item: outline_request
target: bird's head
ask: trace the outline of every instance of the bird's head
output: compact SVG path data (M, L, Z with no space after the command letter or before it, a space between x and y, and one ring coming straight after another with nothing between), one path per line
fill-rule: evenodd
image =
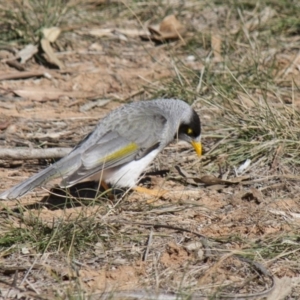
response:
M182 116L178 129L178 134L174 137L184 141L185 141L191 144L194 148L199 157L200 156L202 155L201 135L201 124L200 119L197 113L191 108L191 110L187 113Z

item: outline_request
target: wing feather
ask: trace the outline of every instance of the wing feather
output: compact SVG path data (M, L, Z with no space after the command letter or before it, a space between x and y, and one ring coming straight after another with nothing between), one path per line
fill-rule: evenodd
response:
M81 153L81 166L73 173L62 181L61 186L71 186L82 180L106 169L115 167L131 161L140 159L159 146L162 131L166 120L162 117L158 118L158 116L148 115L143 117L143 122L134 122L137 120L133 120L114 130L110 130L100 137L98 137L97 141L93 141L90 146ZM126 124L130 124L131 128L126 128ZM134 127L134 124L140 124L140 126ZM88 139L94 139L93 134Z

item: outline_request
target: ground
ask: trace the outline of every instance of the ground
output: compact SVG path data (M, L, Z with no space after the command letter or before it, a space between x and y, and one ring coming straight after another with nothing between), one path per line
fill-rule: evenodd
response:
M191 103L202 120L204 155L199 158L187 144L174 142L164 150L149 168L140 184L153 189L168 191L161 198L130 191L117 195L95 194L95 183L83 183L70 191L51 190L56 181L17 200L0 201L0 292L4 299L243 299L297 299L300 293L299 242L300 211L298 142L299 138L300 68L300 24L295 15L300 13L299 3L290 1L230 1L226 3L199 1L40 1L49 4L42 15L57 13L61 18L27 28L22 18L41 15L39 2L33 0L22 3L14 0L15 7L9 7L1 0L3 33L0 48L0 193L52 163L54 157L30 159L12 158L1 154L1 150L61 148L65 151L74 146L111 110L125 103L146 99L176 97ZM45 56L38 28L61 27L61 34L50 44L59 63ZM13 56L30 43L40 46L38 52L23 64ZM157 33L152 27L172 15L177 16L171 19L171 31ZM22 8L26 15L19 15Z

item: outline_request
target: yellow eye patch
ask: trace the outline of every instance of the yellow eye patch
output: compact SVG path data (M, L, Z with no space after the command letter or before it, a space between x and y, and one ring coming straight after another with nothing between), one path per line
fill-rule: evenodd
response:
M193 130L190 128L187 129L187 134L190 135L194 134L193 133Z

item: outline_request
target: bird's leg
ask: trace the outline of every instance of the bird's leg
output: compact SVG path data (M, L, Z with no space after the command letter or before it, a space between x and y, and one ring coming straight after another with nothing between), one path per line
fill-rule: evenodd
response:
M107 194L109 200L114 200L114 196L112 190L107 183L103 180L101 180L100 185L104 190Z
M164 196L164 195L169 192L167 191L162 189L160 190L154 190L143 187L137 186L132 189L138 192L141 193L142 193L159 198Z
M168 191L161 189L160 190L150 189L143 187L137 186L133 188L134 191L151 196L156 198L160 198L164 196ZM114 200L114 196L112 192L110 187L108 186L106 182L102 180L100 184L102 188L106 191L110 200Z
M100 185L102 186L105 191L109 190L110 188L106 182L102 180L101 181Z

